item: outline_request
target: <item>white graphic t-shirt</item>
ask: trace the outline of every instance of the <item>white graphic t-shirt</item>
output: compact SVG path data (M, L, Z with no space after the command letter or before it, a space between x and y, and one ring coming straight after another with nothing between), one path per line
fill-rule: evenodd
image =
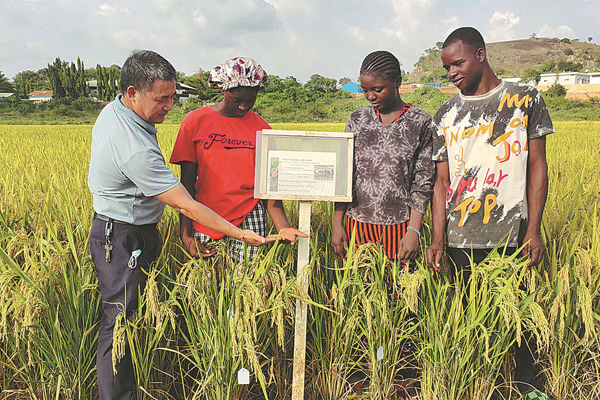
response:
M433 119L434 126L433 161L449 161L450 186L446 195L447 236L449 247L464 248L492 248L498 245L518 246L519 231L522 221L527 219L527 173L529 140L538 138L553 132L554 128L543 99L537 90L531 86L503 81L500 85L484 95L478 96L465 96L459 93L440 107Z

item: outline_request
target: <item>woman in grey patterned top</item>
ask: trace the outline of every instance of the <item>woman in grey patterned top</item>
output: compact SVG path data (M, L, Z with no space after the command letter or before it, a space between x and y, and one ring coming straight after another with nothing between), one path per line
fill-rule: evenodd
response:
M372 242L380 244L390 260L408 260L416 257L420 249L419 242L421 223L433 190L433 176L431 116L424 111L405 103L401 98L398 91L401 81L400 65L396 57L386 51L377 51L368 55L363 62L360 73L361 86L365 96L371 105L355 111L348 119L345 131L355 133L354 151L353 200L351 204L340 203L336 205L332 237L332 247L338 255L343 256L348 245L348 239L354 232L357 245Z

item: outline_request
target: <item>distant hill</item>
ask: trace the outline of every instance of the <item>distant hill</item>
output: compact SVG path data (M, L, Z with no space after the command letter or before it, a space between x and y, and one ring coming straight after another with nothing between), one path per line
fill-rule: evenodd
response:
M521 40L487 43L487 52L490 63L499 77L521 77L527 68L540 69L546 63L553 60L560 60L572 63L578 63L582 65L582 71L600 71L600 45L575 40L552 38L530 38ZM424 54L416 64L414 70L406 79L407 83L416 83L428 81L441 81L446 74L441 65L440 54L441 41L435 47L425 50Z

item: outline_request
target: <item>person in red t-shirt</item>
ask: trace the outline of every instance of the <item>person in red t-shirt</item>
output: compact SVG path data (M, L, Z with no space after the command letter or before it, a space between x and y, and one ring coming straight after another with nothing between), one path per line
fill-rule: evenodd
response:
M181 182L195 199L213 210L222 217L236 226L244 223L245 227L263 236L267 234L265 206L254 196L255 145L257 131L271 128L262 118L252 111L259 89L267 79L268 75L256 61L250 58L237 57L214 68L209 75L210 86L221 88L225 98L218 103L190 112L182 122L170 161L181 166ZM222 239L224 235L181 215L180 235L186 248L192 256L208 257L215 254L215 250L207 246L208 241ZM271 217L282 241L294 244L297 236L307 237L305 234L289 226L281 201L269 200L266 204L266 210ZM244 260L243 243L234 239L231 250L232 257L238 262ZM251 259L256 255L258 247L247 246L248 255Z

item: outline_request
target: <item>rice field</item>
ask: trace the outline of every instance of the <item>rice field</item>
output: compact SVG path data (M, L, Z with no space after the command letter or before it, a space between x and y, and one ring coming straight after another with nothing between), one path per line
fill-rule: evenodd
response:
M168 208L159 226L165 245L152 271L138 313L131 322L123 321L115 331L116 343L130 343L134 362L137 399L286 399L291 397L295 300L302 299L309 303L306 367L306 399L516 399L512 347L526 335L535 346L540 382L552 399L600 399L600 170L597 163L600 144L600 122L559 122L548 140L550 191L542 224L548 257L541 266L529 270L521 259L496 256L476 267L466 285L451 283L446 276L429 270L419 258L414 274L403 274L370 245L349 252L347 260L336 258L329 245L333 212L331 203L313 204L311 239L310 288L306 293L295 280L296 249L285 246L267 247L253 265L232 265L224 246L212 260L188 260L178 238L178 215ZM88 247L93 208L86 182L92 126L0 126L0 254L0 399L97 399L95 352L100 305L97 282ZM159 142L167 160L176 138L177 125L160 125ZM345 124L272 124L275 129L342 131ZM250 370L250 385L238 385L237 373L241 367ZM292 224L297 218L297 203L285 203ZM423 251L431 236L427 218L422 243ZM402 357L404 344L413 344L413 357ZM389 297L389 285L397 295Z

